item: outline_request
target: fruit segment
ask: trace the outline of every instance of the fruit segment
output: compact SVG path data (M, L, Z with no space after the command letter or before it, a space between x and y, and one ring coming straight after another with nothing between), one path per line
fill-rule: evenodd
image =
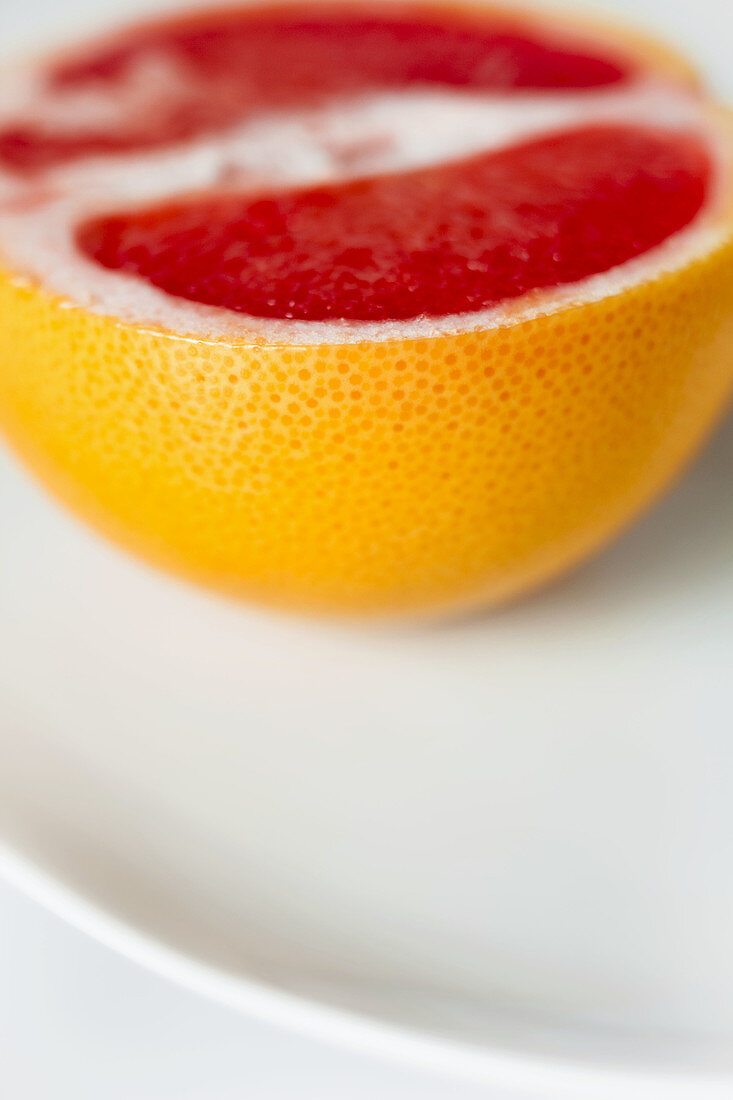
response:
M704 203L711 167L708 153L698 137L624 127L596 127L580 129L437 168L273 195L201 197L180 204L88 222L76 234L81 250L105 267L143 277L169 294L251 315L313 321L336 319L383 321L462 313L484 309L531 291L577 281L642 254L691 222Z
M203 132L221 128L256 112L303 109L306 105L381 89L440 86L488 91L583 89L615 85L630 76L629 64L607 56L602 48L592 55L545 34L530 31L509 17L476 19L458 15L379 13L367 7L291 7L272 10L231 12L166 23L132 33L128 39L57 66L47 77L49 96L87 96L102 92L131 106L122 116L102 119L103 123L52 128L29 121L0 129L0 163L17 171L34 171L85 156L154 147L193 138ZM145 106L142 116L133 106Z

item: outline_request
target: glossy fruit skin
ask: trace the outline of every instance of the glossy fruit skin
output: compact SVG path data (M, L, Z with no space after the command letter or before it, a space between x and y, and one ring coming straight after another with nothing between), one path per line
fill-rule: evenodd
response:
M62 499L109 536L153 562L217 589L284 607L346 613L422 612L484 605L516 595L557 574L606 541L666 485L709 431L733 384L733 243L729 238L703 259L609 297L487 331L429 338L314 347L277 347L201 341L144 330L64 305L39 289L7 276L0 278L0 425L23 458Z

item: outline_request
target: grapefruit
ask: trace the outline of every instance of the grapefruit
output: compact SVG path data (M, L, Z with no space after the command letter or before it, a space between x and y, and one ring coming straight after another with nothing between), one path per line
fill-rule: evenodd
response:
M0 85L0 423L18 452L57 494L101 530L149 560L208 585L269 603L341 611L423 610L481 604L513 596L555 575L606 541L666 485L709 430L733 383L733 133L728 116L701 93L688 67L664 48L623 30L539 12L478 5L295 3L192 13L133 27L7 73Z

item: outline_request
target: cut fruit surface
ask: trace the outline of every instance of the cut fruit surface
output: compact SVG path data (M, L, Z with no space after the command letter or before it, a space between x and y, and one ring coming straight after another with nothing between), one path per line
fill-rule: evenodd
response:
M381 321L481 310L533 290L574 282L640 255L690 223L704 204L711 169L709 153L697 137L617 126L580 129L437 168L251 198L230 194L85 223L76 234L81 250L105 267L140 275L170 294L251 315L312 320L335 318Z
M733 203L731 126L664 50L630 35L515 9L301 4L204 13L138 27L0 80L0 329L10 353L0 368L0 419L14 444L67 501L108 533L149 558L213 586L292 606L371 610L452 606L505 598L552 575L606 539L667 482L710 425L733 381Z
M29 121L0 130L0 163L19 171L35 170L96 153L121 152L185 140L256 112L303 108L306 104L382 88L397 89L415 86L445 86L468 90L584 89L612 85L631 77L630 62L605 56L603 48L591 55L516 24L510 18L473 20L455 14L441 18L428 8L421 17L349 7L292 6L287 8L216 13L176 22L171 21L132 33L129 38L54 67L46 78L50 95L84 96L103 90L109 97L133 95L139 86L147 100L142 118L130 112L100 124L73 122L62 130Z

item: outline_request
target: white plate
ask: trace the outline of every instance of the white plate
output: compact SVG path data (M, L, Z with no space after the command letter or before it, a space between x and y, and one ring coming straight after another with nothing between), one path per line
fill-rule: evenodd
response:
M44 498L5 454L0 462L0 754L0 824L15 854L5 861L21 880L101 937L189 984L270 1018L495 1082L564 1097L628 1096L627 1073L651 1095L691 1096L688 1074L699 1075L693 1095L733 1096L733 705L730 670L733 647L733 427L729 424L683 486L604 557L548 592L493 616L434 627L348 628L271 616L219 601L148 571L94 538Z
M271 616L221 602L144 569L100 542L51 505L4 454L0 456L0 822L7 844L4 868L34 893L104 940L188 985L271 1020L501 1086L518 1097L728 1097L733 1095L733 493L733 427L729 424L684 484L656 512L595 563L538 597L496 615L432 628L343 628ZM87 0L29 0L0 14L0 29L27 38L93 10ZM710 29L709 56L725 67L728 36L710 33L731 18L725 3L707 0L672 11L666 0L645 3L690 36Z

